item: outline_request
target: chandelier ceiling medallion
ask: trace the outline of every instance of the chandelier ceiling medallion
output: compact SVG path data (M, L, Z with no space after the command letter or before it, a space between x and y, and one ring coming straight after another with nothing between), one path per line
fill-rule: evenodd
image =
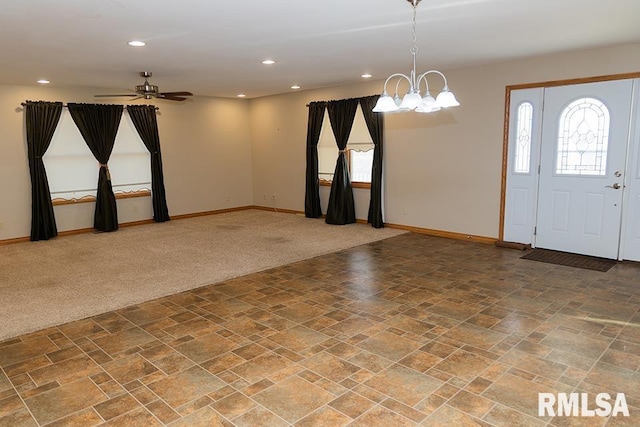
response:
M448 87L446 77L440 71L434 70L430 70L418 75L416 72L416 57L417 51L416 40L416 13L417 7L421 0L407 0L413 6L413 42L410 50L413 60L413 66L409 76L401 73L396 73L389 76L385 81L383 91L373 110L375 112L398 112L413 111L421 113L428 113L438 111L442 108L452 107L460 105L453 94ZM442 77L444 81L444 87L435 99L430 93L427 78L428 74L436 74ZM402 99L398 94L398 90L400 83L405 80L409 83L409 89ZM397 78L394 98L390 96L387 91L387 85L393 78ZM425 88L424 98L420 91L420 85L424 82Z

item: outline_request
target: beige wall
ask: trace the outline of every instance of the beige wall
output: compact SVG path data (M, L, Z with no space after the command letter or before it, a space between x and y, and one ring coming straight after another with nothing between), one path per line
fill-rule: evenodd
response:
M446 71L449 83L462 106L431 115L407 114L388 115L386 119L384 172L385 198L385 222L488 237L498 237L505 86L509 85L640 71L640 43L537 57L471 68ZM364 96L381 92L382 82L378 81L334 88L302 92L251 100L250 115L253 158L253 191L256 204L265 204L264 195L277 194L277 207L303 211L305 184L305 151L307 110L305 106L308 102ZM365 219L368 206L368 191L355 189L357 218ZM327 201L326 189L320 189L324 213Z
M248 102L243 100L195 97L184 103L165 101L154 102L160 107L158 122L164 165L165 184L170 215L176 215L252 205L252 170L249 131L247 124ZM104 89L90 88L61 88L0 85L0 224L0 240L28 236L30 232L30 183L24 131L24 115L19 104L26 100L39 100L73 102L95 102L94 93L104 93ZM92 227L95 203L55 206L56 222L60 231ZM151 198L118 199L118 214L120 223L152 218ZM103 102L126 103L126 99L108 99Z
M505 87L509 85L640 71L640 43L531 58L479 67L446 71L449 83L463 106L431 115L405 114L387 116L385 138L385 222L490 237L498 236L504 100ZM382 83L377 81L247 100L197 97L183 104L160 101L159 126L169 209L172 216L255 204L304 211L306 127L309 102L362 96L380 93ZM92 95L104 91L93 88L57 88L0 85L0 224L0 240L28 236L30 227L30 186L24 134L24 116L19 107L23 100L58 100L66 102L94 102ZM78 205L55 207L59 230L92 227L93 203ZM151 204L148 198L118 201L120 223L151 218ZM368 190L354 189L357 217L365 220L368 207ZM325 211L329 189L321 188L321 199Z

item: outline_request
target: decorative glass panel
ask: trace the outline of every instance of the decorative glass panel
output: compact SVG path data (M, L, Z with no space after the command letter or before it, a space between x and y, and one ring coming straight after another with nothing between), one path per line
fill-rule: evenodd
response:
M514 173L519 173L528 174L530 169L530 162L531 142L533 118L533 105L527 101L519 105L517 115L516 139Z
M606 171L610 116L608 109L601 101L593 98L581 98L568 105L562 113L560 118L558 136L556 173L564 175L582 175L601 176L606 175Z

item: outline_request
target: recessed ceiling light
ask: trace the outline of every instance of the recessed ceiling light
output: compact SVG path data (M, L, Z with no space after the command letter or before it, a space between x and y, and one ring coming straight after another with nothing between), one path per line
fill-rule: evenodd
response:
M50 82L50 81L45 79L41 79L37 81L37 83L42 84L49 84Z
M145 42L137 40L134 40L127 43L131 46L138 47L140 47L145 46L146 44Z
M295 90L302 88L298 85L293 85L292 84L291 89L297 89Z
M275 64L276 61L271 59L267 59L263 61L262 60L262 64L269 65Z
M372 76L372 74L366 73L364 74L362 74L361 77L364 78L371 78Z
M237 95L237 97L242 98L246 97L247 96L243 93L241 93Z

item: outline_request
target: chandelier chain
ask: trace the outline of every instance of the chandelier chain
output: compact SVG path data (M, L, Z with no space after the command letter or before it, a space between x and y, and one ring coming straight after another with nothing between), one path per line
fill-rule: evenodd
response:
M413 34L412 47L409 52L413 54L413 55L417 54L417 44L416 25L417 5L417 4L413 6L413 19L412 30Z
M418 84L420 83L416 79L416 68L417 44L416 26L417 6L418 1L413 1L413 22L412 26L413 36L412 46L410 50L412 57L413 66L411 71L409 81L410 85L409 92L419 92Z

